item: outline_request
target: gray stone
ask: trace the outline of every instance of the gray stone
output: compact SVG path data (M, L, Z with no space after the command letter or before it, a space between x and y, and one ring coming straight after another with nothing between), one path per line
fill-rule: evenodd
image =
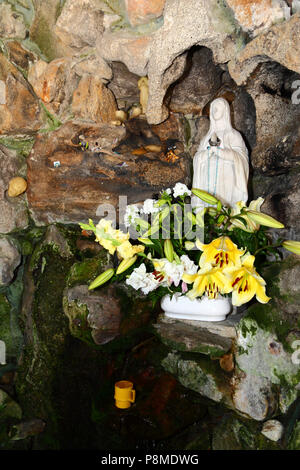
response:
M182 74L185 66L186 52L194 45L209 47L213 51L214 59L218 62L226 62L234 52L234 45L227 40L229 34L234 32L234 27L230 18L230 13L226 12L219 2L207 2L203 0L166 0L164 12L164 24L153 36L153 43L151 47L151 54L148 66L149 88L149 97L147 111L147 118L150 123L157 124L166 119L168 113L163 101L167 90ZM220 23L220 15L222 15L222 20Z
M139 76L129 71L125 64L121 62L113 62L112 65L113 77L108 86L109 89L113 92L116 99L118 103L119 108L126 106L126 108L136 103L139 103L140 91L139 93L138 84Z
M96 344L102 345L111 341L121 334L119 330L121 319L120 303L113 294L111 289L105 291L99 290L94 292L88 290L88 285L79 285L65 290L64 297L64 313L68 316L70 324L71 332L73 328L73 323L75 324L86 319L90 328L92 329L92 336Z
M232 321L227 320L219 324L219 326L215 326L213 322L179 321L161 316L155 326L156 331L164 343L174 349L181 351L197 352L215 357L221 356L230 350L232 343L232 339L236 337L236 331Z
M17 249L10 240L4 237L0 237L0 285L8 285L12 280L14 276L14 271L19 265L21 261L21 257Z
M284 431L284 427L283 427L282 423L276 420L269 420L264 423L264 424L262 428L261 433L269 439L276 442L281 439L282 436Z
M257 65L263 62L275 61L283 65L290 70L300 73L299 52L300 54L300 12L292 16L290 20L276 25L270 28L258 36L250 42L229 62L229 72L238 85L245 84L248 78L257 67Z
M179 353L171 352L162 360L162 365L165 369L176 377L182 385L196 392L217 402L224 401L229 402L227 395L224 393L225 385L223 382L223 391L219 386L219 379L214 372L209 371L209 359L205 360L200 359L195 360L184 357L184 359Z
M221 68L215 65L212 58L212 51L207 48L203 47L191 51L187 59L187 67L182 76L172 90L172 96L169 107L171 111L186 114L201 114L204 107L214 96L221 84L221 76L223 72Z
M10 198L5 195L8 188L9 181L14 177L19 175L23 170L23 162L17 155L15 151L8 149L0 144L1 173L0 178L0 233L6 234L16 229L22 229L27 227L28 223L28 216L26 204L26 196L22 195L15 198Z
M71 56L76 51L86 46L95 46L97 40L101 37L104 30L103 25L103 13L101 10L101 6L97 0L79 0L74 3L73 0L67 0L64 5L63 9L56 23L54 31Z
M9 38L15 38L24 39L26 35L26 28L23 17L19 12L13 11L12 7L8 2L4 2L0 4L0 37Z
M270 380L264 377L253 375L248 375L242 374L241 379L235 376L233 387L234 389L232 397L233 404L235 409L244 415L257 421L261 421L272 415L276 409L276 397L272 390L272 384Z

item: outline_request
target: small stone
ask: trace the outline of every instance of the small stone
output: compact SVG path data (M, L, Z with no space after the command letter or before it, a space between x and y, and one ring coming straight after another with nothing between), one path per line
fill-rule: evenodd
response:
M263 425L261 433L266 437L271 440L275 442L281 439L284 429L282 423L276 420L268 420Z
M234 363L233 354L231 353L227 354L226 354L220 358L219 363L220 363L220 367L227 372L230 372L234 370Z
M7 194L10 197L16 197L20 195L26 191L27 187L27 183L25 179L21 177L14 177L14 178L10 180L8 189Z

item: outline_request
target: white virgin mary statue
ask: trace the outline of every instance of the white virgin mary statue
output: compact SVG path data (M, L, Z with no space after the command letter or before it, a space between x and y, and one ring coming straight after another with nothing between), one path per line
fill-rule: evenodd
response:
M232 127L230 116L230 108L228 102L222 98L217 98L211 103L210 110L210 128L208 132L201 141L193 160L194 175L193 178L193 188L202 189L217 197L225 206L233 206L236 202L241 201L247 202L248 196L247 186L249 173L248 152L241 134ZM191 202L192 207L201 208L207 205L194 195Z

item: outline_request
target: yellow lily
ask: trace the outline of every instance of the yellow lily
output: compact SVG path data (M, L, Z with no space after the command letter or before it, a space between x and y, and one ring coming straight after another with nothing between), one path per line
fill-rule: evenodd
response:
M232 301L233 305L238 306L248 302L256 295L257 300L261 303L267 303L270 299L265 292L265 287L266 283L262 277L257 273L253 265L254 265L255 256L247 254L242 259L242 266L238 268L234 267L229 267L225 269L225 273L228 273L231 277L231 285L233 290L232 295Z
M236 244L233 243L230 238L226 236L222 236L214 240L209 244L206 245L198 240L196 242L196 246L203 252L199 262L201 268L207 263L211 263L213 266L217 266L221 268L232 265L237 266L241 266L240 258L245 252L245 250L239 250Z
M193 275L183 274L182 280L188 284L193 283L193 289L188 292L187 295L191 300L195 299L197 297L201 297L205 292L209 298L215 299L219 293L222 294L228 293L232 291L231 283L229 278L223 274L221 270L217 267L213 267L210 263L206 263L198 272L198 273Z
M238 215L246 221L247 225L246 227L243 222L237 219L231 219L231 226L229 227L230 231L233 227L237 227L247 232L252 233L260 229L260 224L252 219L248 217L247 213L241 214L242 209L248 209L252 211L259 212L262 204L263 204L264 200L261 196L258 199L251 201L248 208L247 207L244 201L240 201L236 203L234 207L231 215L234 216Z

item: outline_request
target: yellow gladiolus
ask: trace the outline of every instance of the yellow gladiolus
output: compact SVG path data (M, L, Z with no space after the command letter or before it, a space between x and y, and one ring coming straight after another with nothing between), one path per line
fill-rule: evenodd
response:
M187 283L193 283L193 288L188 292L187 296L192 300L198 297L201 297L205 292L208 297L213 299L217 297L219 293L222 294L230 293L232 290L230 279L217 267L213 267L210 263L206 263L198 272L198 273L193 275L183 274L182 280Z
M133 245L128 241L124 241L121 245L117 247L117 252L119 256L125 260L131 258L138 253L143 252L144 252L145 247L142 245Z
M241 266L241 262L240 257L244 254L245 250L239 250L236 244L233 243L229 237L224 236L218 238L214 240L209 244L204 244L198 240L196 241L196 245L203 253L201 256L199 263L202 268L206 263L210 263L215 266L222 268L233 265L236 266Z
M225 273L229 274L232 278L231 282L232 290L232 301L233 305L238 306L248 302L256 295L257 300L261 303L267 303L270 299L265 292L265 287L266 283L262 277L257 273L254 267L254 263L255 257L247 253L242 259L242 266L238 268L234 267L229 267L225 269Z
M298 241L289 240L285 240L282 244L283 247L289 251L294 253L298 255L300 255L300 242Z

